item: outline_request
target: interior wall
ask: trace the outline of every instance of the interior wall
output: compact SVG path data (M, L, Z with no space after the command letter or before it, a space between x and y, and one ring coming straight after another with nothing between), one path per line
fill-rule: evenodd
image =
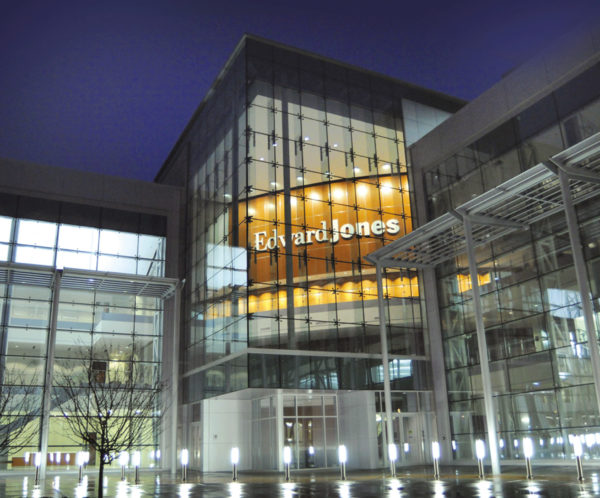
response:
M251 469L251 401L245 400L235 400L207 399L202 402L203 438L203 446L202 471L207 472L228 471L232 468L230 458L231 448L237 446L240 450L240 461L238 466L239 470Z
M379 467L376 417L375 392L371 391L355 391L351 392L338 394L338 412L339 438L340 444L346 445L348 452L348 468L374 469Z

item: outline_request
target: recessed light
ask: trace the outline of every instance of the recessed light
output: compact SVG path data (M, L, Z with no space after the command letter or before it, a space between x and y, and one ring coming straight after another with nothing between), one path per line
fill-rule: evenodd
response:
M335 143L334 142L333 147L338 147L338 145L339 144Z
M360 173L360 168L356 167L354 169L355 174L356 173Z
M299 182L303 182L303 180L304 180L302 176L298 176L297 179Z
M309 136L305 136L304 139L305 141L309 141L310 137L309 139Z

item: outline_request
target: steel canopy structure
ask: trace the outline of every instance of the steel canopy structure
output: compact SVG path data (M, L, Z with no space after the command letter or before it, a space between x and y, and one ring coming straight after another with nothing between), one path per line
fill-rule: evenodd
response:
M578 286L581 298L598 406L600 411L600 356L589 285L577 222L575 205L600 196L600 132L553 156L522 173L479 195L395 241L365 256L366 260L376 266L376 270L380 316L385 316L384 295L382 277L384 268L406 268L423 269L430 268L467 252L475 318L489 450L493 473L500 474L500 462L496 424L497 413L494 404L487 345L481 302L475 248L489 243L518 230L527 230L533 224L561 211L565 213ZM391 409L391 392L388 368L387 333L385 322L380 319L380 330L384 371L384 390L386 405L386 422L388 438L393 436Z
M526 229L533 224L564 209L558 172L563 171L569 179L573 203L577 204L600 194L600 134L596 134L524 172L478 196L393 242L365 256L366 261L386 267L417 268L432 267L467 251L463 220L463 216L468 216L473 224L473 241L476 246L488 243L518 229Z

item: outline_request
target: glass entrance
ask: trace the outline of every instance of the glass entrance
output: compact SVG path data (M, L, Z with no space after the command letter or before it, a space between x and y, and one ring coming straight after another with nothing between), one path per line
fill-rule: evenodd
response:
M425 434L421 422L422 414L399 414L397 413L393 415L394 438L397 443L400 456L399 463L403 465L414 465L424 463L424 456Z
M336 396L306 395L283 396L284 430L284 443L292 448L293 458L292 466L296 468L317 468L337 465L336 453L338 444L337 401Z

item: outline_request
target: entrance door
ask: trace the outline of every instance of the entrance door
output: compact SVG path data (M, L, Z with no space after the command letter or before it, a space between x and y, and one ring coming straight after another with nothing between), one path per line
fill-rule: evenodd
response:
M393 413L394 440L398 446L399 456L399 465L415 465L424 463L424 452L425 436L421 419L422 415L418 413L411 413L407 414L397 413Z
M422 415L418 414L406 414L400 416L402 428L401 438L403 442L403 446L401 450L403 462L408 465L412 465L424 463L424 452L425 436L421 420Z

